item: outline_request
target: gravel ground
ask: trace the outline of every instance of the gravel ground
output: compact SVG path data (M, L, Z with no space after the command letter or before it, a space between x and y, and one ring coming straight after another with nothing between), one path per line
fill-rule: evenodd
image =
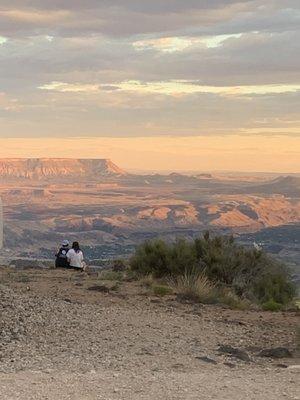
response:
M0 287L0 400L15 399L157 399L271 399L300 399L298 358L276 360L256 356L261 349L282 346L295 353L295 329L298 316L294 313L265 313L254 311L234 311L220 307L179 303L173 295L162 299L154 297L134 283L124 283L116 290L106 293L86 290L93 284L90 277L65 271L31 271L13 274L5 268L0 274L0 278L3 283ZM246 361L218 351L219 346L226 344L247 353L250 360Z

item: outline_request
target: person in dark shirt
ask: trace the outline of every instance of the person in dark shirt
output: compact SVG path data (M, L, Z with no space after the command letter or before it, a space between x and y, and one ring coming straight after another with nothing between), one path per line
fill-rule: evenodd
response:
M69 250L69 242L68 240L64 240L62 243L62 244L56 255L55 266L57 268L69 268L69 262L67 256L67 254Z

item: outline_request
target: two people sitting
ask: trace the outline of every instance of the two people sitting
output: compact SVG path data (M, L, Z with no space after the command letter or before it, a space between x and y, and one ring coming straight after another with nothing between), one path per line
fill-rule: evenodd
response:
M81 250L78 242L76 241L72 243L72 248L69 248L69 240L64 240L59 250L56 255L55 266L57 268L69 268L77 270L84 271L86 267L84 260L83 252Z

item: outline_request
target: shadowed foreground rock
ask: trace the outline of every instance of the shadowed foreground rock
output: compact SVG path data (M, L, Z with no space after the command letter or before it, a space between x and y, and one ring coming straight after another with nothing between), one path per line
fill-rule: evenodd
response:
M261 352L257 355L261 357L278 358L276 359L283 358L290 358L292 357L292 353L289 350L289 349L282 347L276 347L278 348L265 349L261 351Z

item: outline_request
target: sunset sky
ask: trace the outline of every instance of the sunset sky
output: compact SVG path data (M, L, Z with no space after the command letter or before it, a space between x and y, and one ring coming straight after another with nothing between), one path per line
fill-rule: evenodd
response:
M0 157L16 156L29 157L45 156L68 157L108 157L125 168L161 170L218 170L300 172L300 0L71 0L0 0Z

